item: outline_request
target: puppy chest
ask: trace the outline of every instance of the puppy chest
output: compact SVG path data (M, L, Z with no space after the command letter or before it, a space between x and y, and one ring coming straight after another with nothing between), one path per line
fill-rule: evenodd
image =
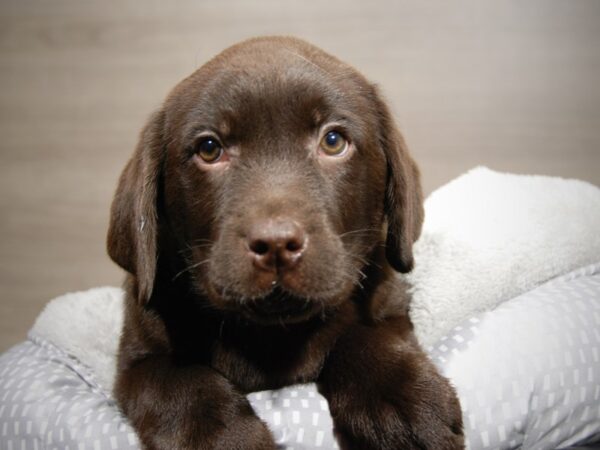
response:
M274 388L287 385L311 381L317 378L323 363L325 352L321 349L315 349L310 340L303 342L293 342L283 339L276 340L269 336L264 336L257 339L237 340L220 340L215 343L212 354L211 366L242 390L248 392Z

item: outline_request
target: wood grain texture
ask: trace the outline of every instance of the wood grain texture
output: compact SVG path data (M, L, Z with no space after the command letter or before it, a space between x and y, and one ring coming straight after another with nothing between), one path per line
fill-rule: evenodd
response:
M104 247L109 206L119 173L131 152L143 122L175 83L229 44L254 35L289 34L303 37L350 63L382 87L421 169L426 193L477 164L500 170L577 177L600 185L600 2L547 0L490 2L469 1L447 2L333 0L326 2L289 0L215 0L166 2L150 1L4 0L0 5L0 287L0 352L22 339L47 300L62 293L105 284L118 285L123 274L107 258Z

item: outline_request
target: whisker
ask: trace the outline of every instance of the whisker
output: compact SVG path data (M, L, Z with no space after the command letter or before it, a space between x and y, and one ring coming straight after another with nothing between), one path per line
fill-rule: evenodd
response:
M183 249L178 252L180 253L184 253L190 251L197 250L195 249L207 248L212 246L212 244L200 244L194 245L186 244L186 248Z
M198 238L189 242L189 244L200 243L214 244L214 241L210 239L204 238Z
M193 240L189 242L184 243L186 247L178 251L178 254L185 256L188 252L191 257L194 250L211 247L215 243L211 239L199 238Z
M358 262L364 266L374 265L376 267L380 268L380 266L379 266L372 261L366 257L349 251L348 253L347 251L347 256L351 259L357 262Z
M365 235L379 233L380 231L379 229L373 228L362 228L364 229L359 229L353 230L343 233L338 237L342 238L353 234L363 234Z
M191 265L185 268L175 275L172 279L172 281L174 281L184 273L188 272L193 269L209 262L210 262L210 259L206 259L204 260L199 262Z

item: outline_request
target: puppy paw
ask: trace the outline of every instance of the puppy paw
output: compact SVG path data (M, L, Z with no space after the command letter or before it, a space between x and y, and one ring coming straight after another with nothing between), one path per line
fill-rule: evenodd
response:
M390 340L370 339L375 333L353 333L348 346L330 358L329 364L324 367L319 385L321 392L328 400L337 438L341 448L345 450L383 450L412 449L451 450L464 448L464 439L462 427L462 414L457 396L449 381L441 375L431 361L416 345L406 341L396 341L395 345L390 345ZM360 344L369 341L369 346Z
M362 398L356 396L331 409L335 426L334 433L342 450L379 450L408 449L455 450L464 448L464 438L462 428L462 419L456 399L441 398L438 403L423 402L407 408L405 404L389 399Z

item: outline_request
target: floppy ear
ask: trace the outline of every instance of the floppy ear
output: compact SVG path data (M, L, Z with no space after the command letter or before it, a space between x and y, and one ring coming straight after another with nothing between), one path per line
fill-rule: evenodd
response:
M414 264L412 248L413 244L420 235L424 216L423 199L418 168L409 154L403 138L393 120L388 108L381 98L377 97L380 131L379 139L387 160L388 171L387 176L387 184L384 205L387 222L386 256L391 266L398 272L406 273L411 271Z
M124 269L136 277L138 288L138 299L143 302L149 299L153 289L157 260L157 229L158 225L157 208L157 200L158 186L164 152L164 111L154 113L142 131L135 151L121 175L112 205L107 241L108 252L111 259Z

